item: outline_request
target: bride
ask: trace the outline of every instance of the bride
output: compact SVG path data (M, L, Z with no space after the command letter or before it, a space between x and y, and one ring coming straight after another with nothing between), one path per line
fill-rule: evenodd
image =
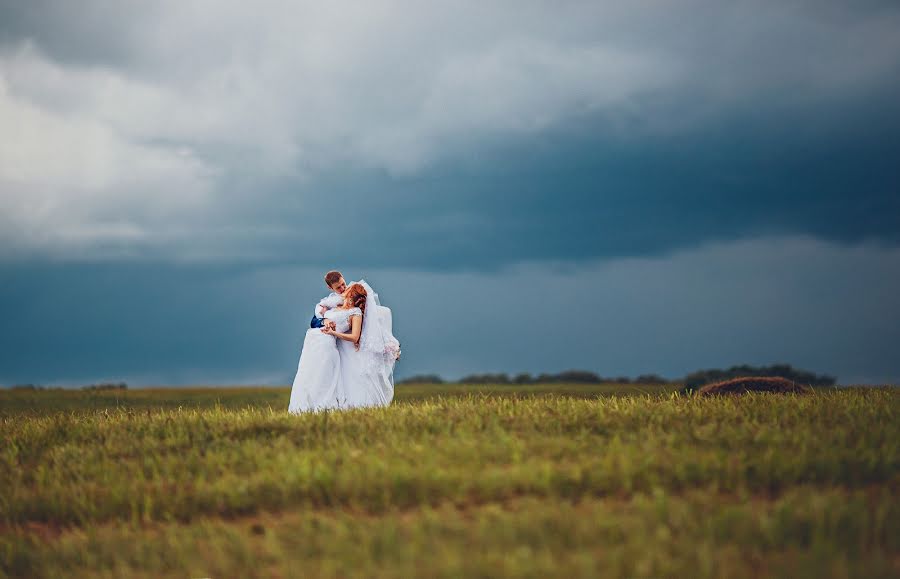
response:
M292 413L311 411L389 405L393 397L393 366L400 353L399 344L391 332L391 311L379 304L377 295L365 281L352 284L344 293L344 304L327 311L325 318L334 324L322 329L314 328L307 331L291 393L288 411Z

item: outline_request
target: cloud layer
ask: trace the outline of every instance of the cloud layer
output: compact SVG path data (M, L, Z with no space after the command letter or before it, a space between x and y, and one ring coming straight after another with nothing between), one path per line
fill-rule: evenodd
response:
M302 228L335 204L351 207L338 217L351 248L382 234L381 215L403 215L402 240L375 243L386 265L418 267L447 262L450 254L471 260L464 238L482 249L504 243L473 232L492 225L501 237L542 234L551 248L571 246L578 238L553 236L531 221L556 203L584 205L595 220L607 206L641 222L628 203L644 194L697 210L691 195L743 207L760 187L759 172L784 180L806 145L817 151L805 161L851 155L861 148L896 150L900 61L900 9L890 2L661 2L624 6L617 3L432 3L373 2L364 4L267 1L253 4L194 0L125 6L108 0L72 4L46 1L0 3L0 225L0 258L217 260L260 259L314 263L346 256L346 251L326 255L315 245L329 229ZM898 183L879 174L883 167L870 159L876 180L867 191L840 190L843 196L867 196L878 213ZM562 251L502 252L501 262L562 257ZM495 206L512 196L533 213L504 219ZM815 197L822 180L808 177L783 194ZM694 242L713 236L718 217L701 225ZM403 261L403 247L409 245L435 249ZM662 191L655 172L688 189ZM666 235L655 243L664 249L683 242ZM717 163L718 145L733 155Z

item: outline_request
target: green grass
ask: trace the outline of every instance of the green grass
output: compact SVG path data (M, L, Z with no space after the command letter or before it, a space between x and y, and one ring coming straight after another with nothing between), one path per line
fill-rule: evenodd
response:
M821 390L810 396L751 395L715 399L679 398L667 387L549 385L460 387L423 385L399 387L396 403L389 408L298 416L286 415L287 389L216 389L0 393L0 576L236 576L533 577L900 577L900 390L890 389Z
M291 389L282 387L191 387L187 388L150 388L131 390L54 390L0 389L0 418L8 416L41 416L62 412L88 413L120 409L146 410L173 409L206 409L216 407L225 409L270 408L280 411L286 409ZM567 396L577 398L595 398L599 396L671 393L679 388L674 385L628 385L610 383L606 384L539 384L517 385L421 384L399 385L396 390L395 403L425 400L440 397L463 397L475 394L493 397L517 398L540 396Z

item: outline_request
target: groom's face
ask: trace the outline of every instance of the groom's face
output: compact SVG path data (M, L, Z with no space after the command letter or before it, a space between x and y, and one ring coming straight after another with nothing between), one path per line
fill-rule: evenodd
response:
M331 288L334 292L339 294L343 294L347 287L345 281L342 276L338 281L332 284Z

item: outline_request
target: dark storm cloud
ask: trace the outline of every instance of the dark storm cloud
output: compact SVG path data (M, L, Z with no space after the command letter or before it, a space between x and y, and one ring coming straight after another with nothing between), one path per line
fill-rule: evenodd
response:
M73 4L45 1L0 6L0 115L10 127L0 169L2 259L256 261L322 265L339 259L417 268L494 267L523 260L597 257L664 252L717 239L768 233L810 233L830 239L895 241L898 176L892 166L900 139L900 8L893 2L655 2L624 7L613 3L446 5L264 3L251 10L239 4L194 2L125 4L98 0Z
M799 233L850 243L869 240L892 244L900 243L900 181L896 161L900 156L900 132L883 134L884 125L873 124L874 130L857 129L853 142L832 142L806 130L793 135L783 128L750 129L738 126L699 137L671 139L663 143L601 141L590 137L535 140L470 163L465 167L439 168L414 178L397 178L374 172L320 182L321 198L333 200L324 210L282 214L284 228L296 222L299 236L283 259L294 263L336 262L388 266L399 264L428 269L491 268L531 259L577 260L632 255L660 254L714 240Z
M153 9L150 3L105 1L76 2L61 2L54 0L35 0L24 2L13 0L3 0L0 4L0 42L13 45L25 39L29 39L37 43L56 59L73 64L91 64L128 66L136 61L135 37Z

